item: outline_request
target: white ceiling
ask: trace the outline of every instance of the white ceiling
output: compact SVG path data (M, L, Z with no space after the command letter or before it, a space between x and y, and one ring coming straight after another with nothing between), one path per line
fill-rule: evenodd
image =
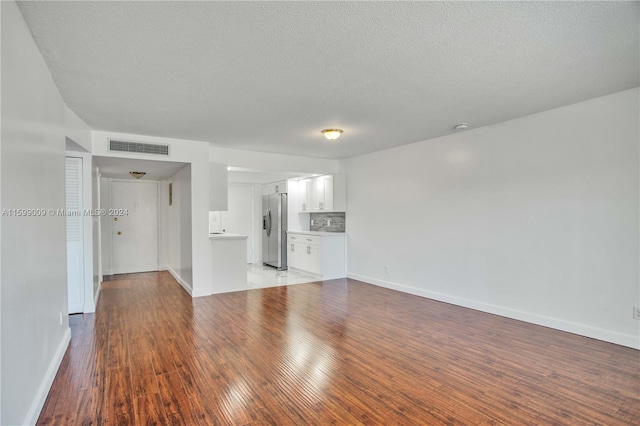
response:
M208 141L218 146L328 158L342 158L448 134L458 122L470 122L471 129L638 86L640 3L629 2L130 2L19 2L20 8L67 104L94 129ZM341 127L346 133L336 142L324 141L319 130L329 127Z

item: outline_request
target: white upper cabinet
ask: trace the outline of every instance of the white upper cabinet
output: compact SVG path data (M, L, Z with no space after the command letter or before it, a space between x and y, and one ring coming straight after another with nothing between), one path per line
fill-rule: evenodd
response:
M320 211L331 211L333 208L333 177L331 174L326 176L321 176L314 179L313 198L312 209Z
M298 181L299 201L299 212L346 212L346 175L326 175Z
M307 212L312 210L312 180L310 179L299 180L297 185L298 191L299 207L299 211Z
M289 193L288 183L285 179L285 181L280 181L267 184L263 184L263 195L279 194L284 193Z

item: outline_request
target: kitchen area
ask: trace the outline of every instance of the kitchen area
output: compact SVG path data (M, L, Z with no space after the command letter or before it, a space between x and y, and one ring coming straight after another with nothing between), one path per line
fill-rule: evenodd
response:
M225 210L210 210L209 215L209 234L212 262L213 293L220 293L333 279L346 277L346 178L345 174L307 175L292 173L274 173L228 168L226 186L228 203Z

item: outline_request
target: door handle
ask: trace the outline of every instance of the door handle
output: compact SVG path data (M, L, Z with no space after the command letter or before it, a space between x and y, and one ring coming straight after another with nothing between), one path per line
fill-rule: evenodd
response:
M267 236L270 236L271 234L272 217L271 216L271 209L268 209L267 212L267 227L266 232L267 230Z
M119 231L118 230L117 235L121 235L122 233L123 232Z

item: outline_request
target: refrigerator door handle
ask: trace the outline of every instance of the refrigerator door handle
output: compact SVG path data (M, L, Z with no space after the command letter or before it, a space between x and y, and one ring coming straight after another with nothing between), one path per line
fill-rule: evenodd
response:
M272 220L271 211L270 207L267 211L267 227L266 232L267 230L267 236L270 237L272 228Z

